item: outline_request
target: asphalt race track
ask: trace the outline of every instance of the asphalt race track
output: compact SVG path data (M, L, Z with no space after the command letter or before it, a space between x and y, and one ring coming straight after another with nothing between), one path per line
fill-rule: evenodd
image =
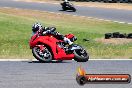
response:
M0 0L0 7L12 7L17 8L28 9L37 10L46 11L60 13L73 14L71 15L85 16L97 18L102 19L116 21L128 23L132 23L132 10L127 10L107 9L103 8L89 7L76 6L77 10L77 12L69 12L59 11L61 10L61 6L56 4L41 3L27 2L21 2L10 0Z
M14 62L2 61L0 63L0 88L80 88L80 85L78 85L75 79L76 77L77 68L81 65L86 71L86 72L90 74L93 73L101 74L100 73L106 74L109 73L116 74L114 73L123 74L128 74L132 75L132 68L131 70L132 65L132 61L110 61L112 60L108 61L100 60L102 61L90 61L83 63L78 63L75 61L65 61L62 63L40 63L36 61L36 62L31 63L27 61L12 61ZM132 88L132 83L128 84L86 84L82 87L85 88Z

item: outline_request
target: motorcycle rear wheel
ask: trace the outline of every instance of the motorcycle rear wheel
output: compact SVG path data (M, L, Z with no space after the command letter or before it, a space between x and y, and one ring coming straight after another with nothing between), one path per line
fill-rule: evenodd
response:
M41 62L51 62L52 60L52 55L48 48L44 47L46 48L42 51L44 52L41 52L39 46L38 48L37 46L33 48L32 51L34 57Z
M61 10L66 11L66 8L64 7L61 8L63 9Z
M87 52L84 48L80 46L80 49L74 50L74 52L73 52L75 56L74 59L75 61L80 62L87 62L89 58L89 56Z

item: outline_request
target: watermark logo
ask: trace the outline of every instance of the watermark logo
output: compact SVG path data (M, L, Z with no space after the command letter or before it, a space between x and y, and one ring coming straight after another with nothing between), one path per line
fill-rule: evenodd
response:
M92 83L111 83L114 84L112 83L116 84L129 83L131 82L131 76L128 74L86 74L85 70L83 68L79 67L78 70L78 72L76 76L76 80L79 85L82 85Z

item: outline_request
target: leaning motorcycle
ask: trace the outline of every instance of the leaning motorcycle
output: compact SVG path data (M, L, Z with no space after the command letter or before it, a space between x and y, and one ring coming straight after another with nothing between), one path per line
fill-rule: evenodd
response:
M78 62L84 62L88 61L89 57L88 53L87 52L82 46L75 44L70 45L70 48L68 44L61 40L56 39L52 34L49 34L44 36L40 36L39 33L35 33L37 34L34 34L31 38L29 42L30 48L31 49L32 49L33 56L38 60L41 62L50 62L56 60L56 61L71 60L73 59ZM73 42L77 40L77 38L72 34L68 34L64 36L68 38Z
M76 12L76 9L73 4L69 2L67 3L64 2L62 3L61 4L63 11L69 10L73 10L71 11Z

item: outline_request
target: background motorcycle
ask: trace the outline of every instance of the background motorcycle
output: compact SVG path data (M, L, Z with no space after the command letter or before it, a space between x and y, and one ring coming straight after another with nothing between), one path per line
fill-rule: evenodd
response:
M39 37L39 33L37 33L33 36L32 36L30 41L29 42L30 47L32 50L33 56L38 60L42 62L49 62L54 60L59 61L68 60L72 60L74 58L75 61L80 62L84 62L88 61L89 57L89 56L85 49L82 47L76 44L73 44L70 48L65 42L61 40L56 39L53 35L49 34L50 35L40 36ZM64 36L68 38L72 41L73 42L78 39L72 34L68 34Z
M76 9L72 3L68 2L64 2L62 3L61 4L62 8L64 11L68 10L72 10L74 13L76 10Z

